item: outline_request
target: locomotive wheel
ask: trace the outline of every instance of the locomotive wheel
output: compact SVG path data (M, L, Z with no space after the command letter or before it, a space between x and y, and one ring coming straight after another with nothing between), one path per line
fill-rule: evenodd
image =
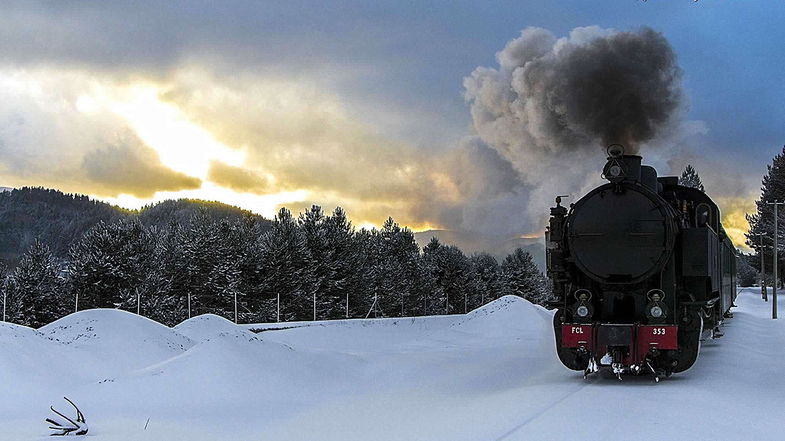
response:
M564 366L572 370L579 371L585 371L588 365L588 354L579 352L578 350L561 347L562 337L562 323L561 319L562 315L562 310L558 309L554 315L553 323L557 355Z
M686 322L683 315L680 323L678 335L679 348L677 352L677 363L673 368L674 373L684 372L694 364L698 357L700 349L700 340L703 328L703 319L698 311L688 311L686 317Z

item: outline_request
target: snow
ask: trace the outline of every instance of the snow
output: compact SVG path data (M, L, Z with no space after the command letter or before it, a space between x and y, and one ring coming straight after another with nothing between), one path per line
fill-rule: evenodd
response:
M238 325L214 315L193 317L172 329L125 311L93 310L73 314L38 330L0 323L0 422L3 440L50 440L44 419L49 416L49 404L68 414L72 413L61 397L72 398L86 415L92 440L371 440L677 440L781 440L778 405L785 390L785 376L781 375L785 324L770 319L770 304L760 300L759 291L743 290L722 339L704 342L700 358L692 369L655 384L650 377L627 377L622 381L597 375L584 382L581 374L562 368L554 353L550 312L516 297L504 297L466 315L389 319L345 320L275 324ZM265 330L255 334L248 329Z
M232 322L224 318L214 314L204 314L199 316L193 317L175 326L174 330L196 342L202 342L228 335L241 336L247 338L254 337L253 333L238 326Z

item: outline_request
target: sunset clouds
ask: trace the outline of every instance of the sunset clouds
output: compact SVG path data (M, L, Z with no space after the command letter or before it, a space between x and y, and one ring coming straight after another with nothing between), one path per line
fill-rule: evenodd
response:
M555 193L577 195L600 182L601 145L562 156L549 141L536 137L538 127L515 119L533 114L517 89L525 79L512 74L524 61L583 44L586 39L620 32L585 21L527 30L526 17L497 29L472 19L487 12L450 8L442 10L340 2L332 5L242 2L41 2L15 1L5 4L0 24L0 185L39 185L88 194L130 207L172 197L215 199L271 216L281 204L296 210L315 202L329 209L341 204L357 225L379 224L388 216L415 228L444 228L510 236L539 234ZM689 54L677 32L671 43L686 76L685 103L672 110L676 122L642 153L663 173L680 173L686 161L695 164L710 193L720 201L734 230L743 231L743 213L758 185L753 172L770 158L758 146L755 154L732 163L707 158L709 151L727 155L730 141L713 142L715 130L725 134L726 125L689 110L696 100ZM613 29L640 29L620 21ZM554 6L545 1L536 9L544 13ZM665 17L670 12L665 6L653 6Z

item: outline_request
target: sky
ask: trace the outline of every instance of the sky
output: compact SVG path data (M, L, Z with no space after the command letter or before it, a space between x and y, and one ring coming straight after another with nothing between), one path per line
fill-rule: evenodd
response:
M447 229L502 236L541 235L555 194L570 194L573 199L602 181L603 145L583 139L581 149L553 147L529 109L540 99L549 104L550 90L530 96L524 86L539 81L519 74L531 54L553 61L596 38L610 39L615 35L642 35L646 28L661 36L675 56L679 99L655 135L639 142L640 154L662 174L679 174L687 163L693 164L723 211L726 227L738 245L743 243L744 213L753 209L765 167L783 147L785 40L785 3L766 1L598 1L560 0L493 2L445 1L426 2L98 1L46 2L5 0L0 17L0 186L42 186L86 194L132 209L162 199L186 197L223 201L272 217L281 205L297 212L313 204L344 207L356 226L380 225L388 216L416 230ZM555 60L552 82L563 78Z

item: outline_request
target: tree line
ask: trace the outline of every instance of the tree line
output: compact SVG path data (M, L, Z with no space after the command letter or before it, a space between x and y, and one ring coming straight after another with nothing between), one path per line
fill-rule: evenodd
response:
M1 268L4 313L7 321L37 327L75 311L91 308L119 308L135 312L170 326L197 314L214 313L234 320L235 312L240 323L387 316L407 316L464 313L508 293L544 305L550 295L546 280L528 253L518 248L500 263L493 256L483 253L467 256L457 247L440 243L435 237L420 250L412 231L388 219L380 229L355 229L341 207L326 215L318 205L296 216L282 208L271 223L256 216L215 218L202 210L183 223L171 218L168 223L143 224L137 217L97 223L72 243L64 257L57 257L43 240L34 240L13 269Z

